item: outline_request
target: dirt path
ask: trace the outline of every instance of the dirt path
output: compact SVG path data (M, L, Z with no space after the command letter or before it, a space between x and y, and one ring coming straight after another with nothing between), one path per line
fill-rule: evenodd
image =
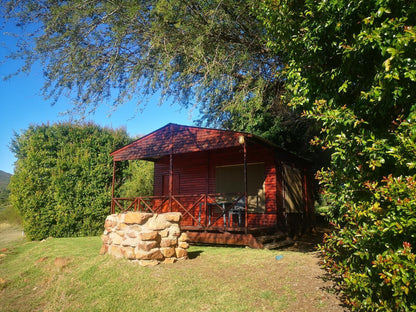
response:
M286 286L293 286L297 299L285 312L310 311L341 312L351 311L343 305L338 293L335 282L327 278L327 274L320 264L321 260L320 253L316 248L317 244L322 243L323 237L329 230L325 228L316 228L314 232L308 233L297 239L295 244L281 250L295 252L288 255L286 260L290 263L298 263L293 271L289 265L286 269L287 282Z
M9 245L13 242L19 240L24 239L24 234L21 228L15 225L11 225L7 223L0 223L0 249L1 249Z

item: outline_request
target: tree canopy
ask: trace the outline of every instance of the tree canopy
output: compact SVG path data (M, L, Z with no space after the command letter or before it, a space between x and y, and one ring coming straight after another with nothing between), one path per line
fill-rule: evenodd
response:
M92 109L103 100L110 100L113 93L117 94L113 104L117 105L130 98L135 98L161 90L163 96L171 96L185 106L192 105L196 102L206 104L202 109L208 111L218 105L228 105L255 97L255 93L274 84L273 71L280 66L278 59L270 55L260 39L261 29L257 20L250 12L253 2L248 1L241 3L232 0L222 1L85 1L81 0L66 2L28 0L24 1L11 1L4 7L5 15L21 26L26 26L33 31L20 41L20 50L12 57L23 58L29 68L36 60L42 62L46 79L44 94L54 99L63 93L68 93L72 96L77 109L83 111Z
M161 93L161 103L168 97L188 109L197 109L201 113L199 123L210 126L253 132L276 142L290 150L308 152L307 135L314 131L313 122L301 117L299 113L282 104L281 96L284 92L284 80L277 74L283 67L280 57L269 47L263 37L264 26L255 13L260 2L253 0L242 1L232 0L187 0L127 1L76 0L67 2L43 0L6 1L2 12L7 21L13 23L26 30L18 43L18 49L9 57L25 60L25 65L21 70L29 70L35 62L40 62L44 70L45 82L43 93L46 98L56 102L62 95L70 96L74 105L73 111L82 114L92 112L104 101L111 101L114 109L128 100L135 100L139 103L148 96Z
M287 65L281 74L286 77L287 97L291 104L304 110L304 115L317 121L322 125L321 133L311 142L331 152L331 165L319 172L320 183L331 204L335 231L327 237L322 249L327 268L339 278L349 305L356 311L410 311L416 308L415 286L416 208L415 193L416 165L416 50L416 3L412 1L388 0L349 1L345 0L315 1L264 0L259 12L267 29L266 37L270 48L275 50Z

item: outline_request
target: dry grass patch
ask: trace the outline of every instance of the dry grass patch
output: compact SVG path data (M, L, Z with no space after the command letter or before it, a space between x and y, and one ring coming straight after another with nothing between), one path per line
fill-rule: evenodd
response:
M7 223L0 223L0 249L2 249L6 247L12 242L14 242L23 241L25 238L24 234L22 230L18 225L14 225Z

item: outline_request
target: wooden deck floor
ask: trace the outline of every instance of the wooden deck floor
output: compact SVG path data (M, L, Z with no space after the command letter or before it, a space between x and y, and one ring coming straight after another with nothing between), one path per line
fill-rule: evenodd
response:
M225 245L246 246L257 249L264 249L263 242L256 237L264 237L264 235L271 234L276 232L276 228L267 227L257 228L231 227L233 228L221 227L212 227L206 228L194 226L181 226L182 231L186 232L189 238L191 243L216 244L221 245Z

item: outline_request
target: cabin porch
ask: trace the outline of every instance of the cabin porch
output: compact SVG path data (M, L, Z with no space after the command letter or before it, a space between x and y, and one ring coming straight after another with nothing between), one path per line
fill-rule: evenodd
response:
M191 242L198 243L226 244L231 245L242 245L249 246L253 248L263 248L262 242L256 238L262 234L269 233L275 233L277 229L274 221L272 226L254 226L254 224L265 224L270 223L270 220L275 218L275 214L265 214L259 215L245 211L244 194L201 194L199 195L146 196L123 198L113 198L112 201L111 213L121 213L129 211L139 211L153 213L178 212L182 212L182 219L180 223L181 229L188 234Z

